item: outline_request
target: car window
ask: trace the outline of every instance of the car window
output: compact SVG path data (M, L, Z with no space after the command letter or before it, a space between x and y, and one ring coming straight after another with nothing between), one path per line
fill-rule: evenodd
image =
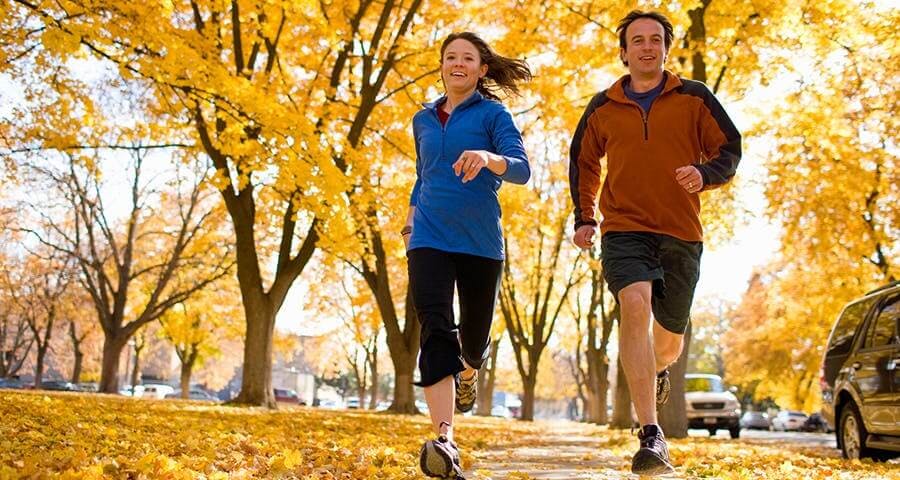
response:
M885 302L880 309L878 315L873 322L866 340L866 347L871 347L875 348L892 344L897 342L898 328L900 321L900 295L896 295Z
M846 307L840 316L832 331L826 356L832 356L845 354L849 353L853 343L853 339L858 326L860 325L871 305L872 300L867 300L852 304Z
M724 389L720 380L714 377L694 377L685 379L685 391L690 392L723 392Z

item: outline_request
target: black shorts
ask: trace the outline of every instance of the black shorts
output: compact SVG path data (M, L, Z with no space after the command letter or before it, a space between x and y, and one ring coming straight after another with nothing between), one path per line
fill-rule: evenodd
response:
M647 232L608 232L601 237L601 255L604 278L617 302L619 291L630 284L642 281L652 281L652 311L656 320L663 328L674 333L683 334L688 325L695 287L699 278L700 261L703 249L703 242L688 242L667 235Z

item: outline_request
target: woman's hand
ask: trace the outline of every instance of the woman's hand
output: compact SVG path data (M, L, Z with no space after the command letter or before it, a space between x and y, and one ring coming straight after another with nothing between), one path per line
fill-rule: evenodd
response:
M462 175L462 182L466 183L474 179L481 170L486 167L494 173L501 176L506 170L506 160L501 156L493 154L484 150L467 150L462 153L458 159L452 166L456 175Z

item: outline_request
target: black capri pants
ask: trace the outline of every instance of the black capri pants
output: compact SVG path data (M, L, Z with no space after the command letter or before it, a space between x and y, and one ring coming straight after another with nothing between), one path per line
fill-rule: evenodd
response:
M464 370L463 359L470 366L476 369L481 367L489 353L491 327L504 261L474 255L447 252L430 248L417 248L407 252L408 262L409 284L418 320L421 325L420 349L418 361L420 380L416 385L425 387L433 385L448 376L455 375ZM453 302L454 286L458 290L460 319L458 326L454 320Z

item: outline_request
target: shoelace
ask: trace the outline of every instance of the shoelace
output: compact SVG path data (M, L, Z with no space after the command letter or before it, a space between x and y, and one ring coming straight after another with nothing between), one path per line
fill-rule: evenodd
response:
M464 379L460 378L460 381L458 389L458 393L461 400L469 400L475 396L475 387L477 380L477 374L468 379Z
M666 455L668 455L666 445L663 439L658 435L652 435L640 439L640 448L649 448L655 450L662 450L666 452Z

